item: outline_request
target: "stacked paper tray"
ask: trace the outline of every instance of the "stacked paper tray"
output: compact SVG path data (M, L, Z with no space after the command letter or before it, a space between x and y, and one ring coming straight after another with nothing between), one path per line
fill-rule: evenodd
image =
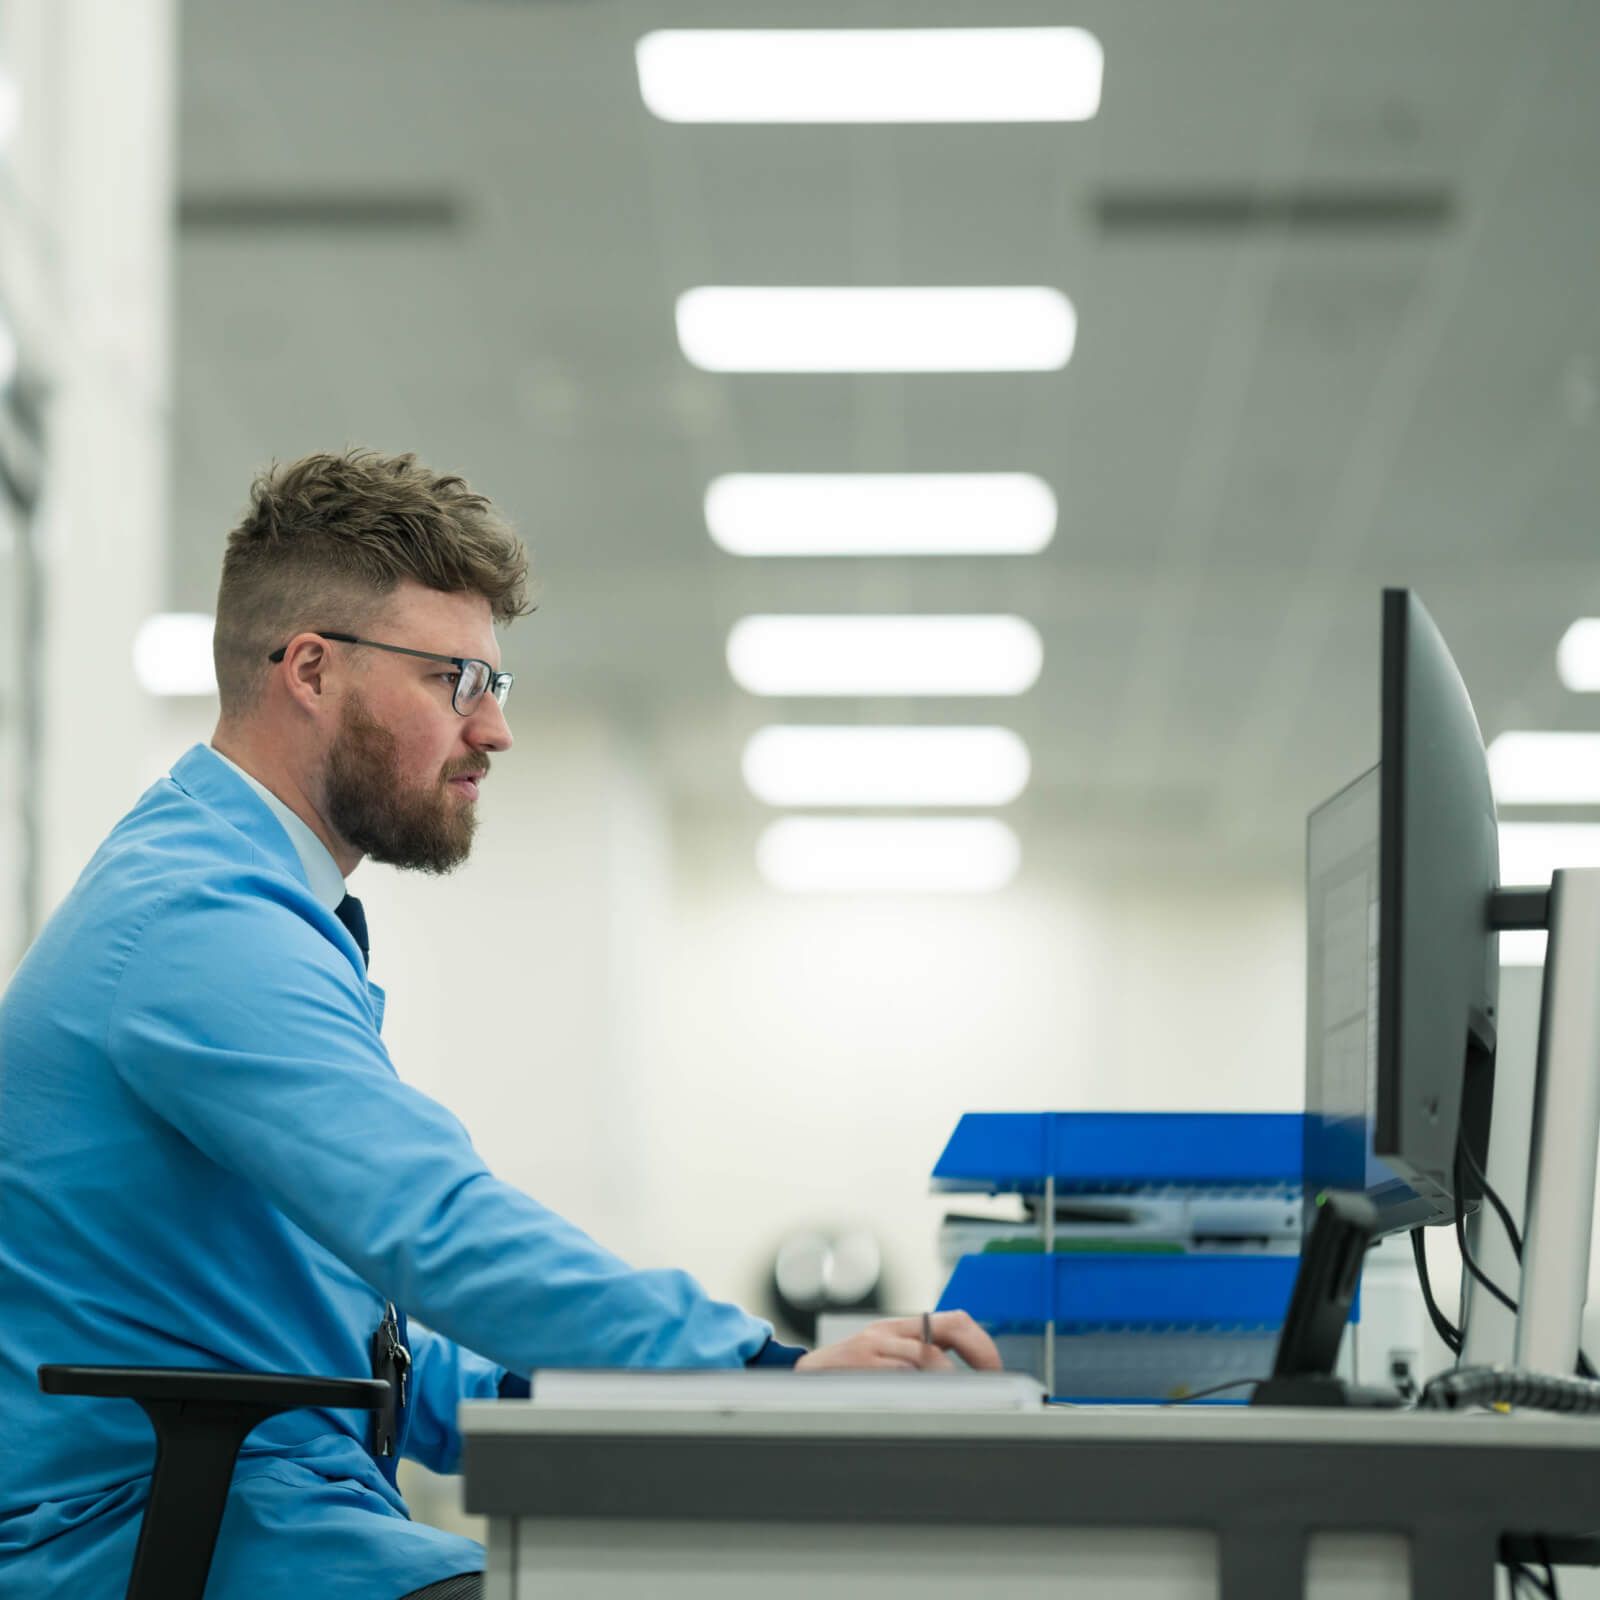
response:
M961 1258L941 1297L940 1309L960 1307L995 1332L1035 1333L1053 1323L1058 1331L1157 1330L1204 1330L1217 1333L1276 1332L1282 1323L1299 1263L1295 1256L1268 1254L1182 1254L1068 1251L1051 1254L1000 1253Z
M1093 1404L1144 1404L1180 1401L1206 1394L1204 1403L1229 1404L1249 1402L1253 1382L1272 1373L1277 1341L1275 1334L1126 1330L1114 1333L1085 1334L1058 1333L1053 1340L1053 1371L1046 1387L1057 1401ZM1041 1374L1048 1355L1044 1335L999 1335L995 1342L1008 1371Z
M940 1308L964 1308L995 1335L1008 1366L1038 1372L1058 1398L1156 1401L1269 1374L1297 1268L1300 1242L1303 1117L1290 1114L1170 1113L974 1113L962 1117L932 1174L936 1190L1021 1196L1021 1218L950 1216L941 1232L941 1251L952 1271Z
M959 1262L940 1301L940 1309L964 1308L995 1335L1007 1368L1042 1373L1056 1397L1103 1401L1176 1399L1220 1383L1268 1376L1298 1263L1294 1256L1267 1254L1168 1254L1069 1251L1050 1255L1010 1253L969 1256ZM1044 1374L1046 1326L1053 1326L1053 1372ZM1249 1398L1243 1387L1234 1398Z
M1298 1188L1265 1186L1249 1189L1193 1191L1177 1189L1151 1190L1057 1203L1052 1243L1057 1250L1117 1249L1176 1254L1222 1250L1298 1254L1301 1243L1302 1198ZM1045 1247L1041 1218L1036 1214L1016 1218L946 1214L939 1233L940 1255L947 1272L965 1255L992 1253L1040 1253Z
M1296 1113L1084 1113L969 1113L962 1117L933 1170L933 1186L941 1191L1039 1194L1050 1179L1058 1193L1109 1195L1147 1189L1180 1189L1193 1193L1219 1189L1300 1188L1304 1118Z

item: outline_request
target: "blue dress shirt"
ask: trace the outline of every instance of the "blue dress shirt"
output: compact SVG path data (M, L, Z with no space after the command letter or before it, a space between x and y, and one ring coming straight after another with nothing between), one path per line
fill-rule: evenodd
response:
M114 829L18 968L0 1011L0 1600L121 1595L149 1485L154 1435L133 1403L39 1395L34 1370L43 1362L130 1364L363 1376L386 1300L411 1314L414 1369L400 1452L444 1472L458 1459L457 1403L516 1390L534 1368L569 1366L716 1366L793 1361L801 1352L772 1343L768 1324L712 1299L685 1273L635 1270L488 1170L455 1117L398 1078L380 1037L384 998L328 902L337 885L309 864L269 796L216 752L197 746ZM366 1414L303 1410L264 1422L245 1443L218 1545L207 1600L386 1600L483 1563L477 1544L410 1521L402 1499L368 1451Z

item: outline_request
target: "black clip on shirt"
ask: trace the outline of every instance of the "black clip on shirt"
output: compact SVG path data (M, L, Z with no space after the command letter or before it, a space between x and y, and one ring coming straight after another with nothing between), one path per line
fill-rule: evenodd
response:
M372 1377L389 1382L390 1393L383 1405L373 1416L371 1450L386 1478L393 1484L396 1473L395 1460L403 1438L411 1357L406 1337L405 1318L391 1302L386 1304L383 1319L372 1336L370 1348Z

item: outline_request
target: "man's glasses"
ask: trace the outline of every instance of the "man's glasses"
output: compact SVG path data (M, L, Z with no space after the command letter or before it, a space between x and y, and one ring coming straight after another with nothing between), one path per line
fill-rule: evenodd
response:
M447 663L455 667L457 674L452 697L453 708L461 716L471 716L486 691L492 693L497 704L503 708L514 681L513 673L495 670L484 660L473 658L462 658L393 645L342 633L309 630L324 640L377 649L398 654ZM284 659L287 646L277 648L267 658L276 664Z

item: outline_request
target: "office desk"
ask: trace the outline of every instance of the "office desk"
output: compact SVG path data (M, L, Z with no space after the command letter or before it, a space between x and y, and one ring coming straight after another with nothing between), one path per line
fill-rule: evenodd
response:
M1404 1594L1408 1544L1413 1600L1490 1600L1501 1533L1575 1534L1600 1528L1600 1421L1556 1417L1190 1408L1052 1408L1040 1414L556 1410L521 1402L473 1403L462 1408L466 1508L490 1517L488 1600L610 1600L636 1594L658 1600L732 1600L757 1591L767 1600L822 1594L828 1600L942 1599L954 1595L1164 1597L1287 1600L1305 1593L1307 1539L1325 1530L1363 1531L1368 1543L1348 1546L1368 1575L1354 1592Z

